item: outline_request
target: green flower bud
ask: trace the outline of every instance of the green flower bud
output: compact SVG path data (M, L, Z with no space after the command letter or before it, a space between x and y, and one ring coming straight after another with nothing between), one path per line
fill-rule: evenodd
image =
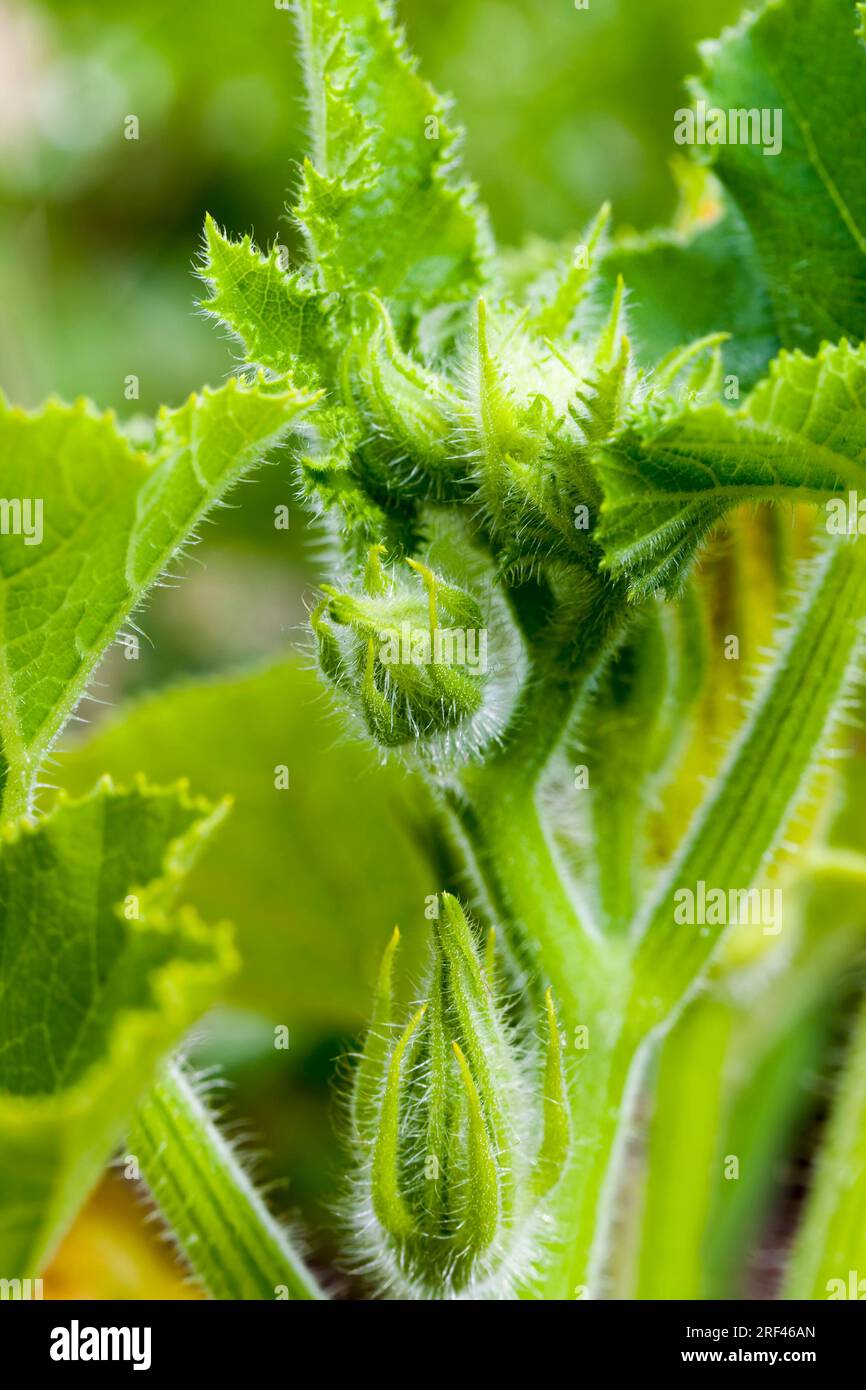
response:
M410 497L456 499L466 493L466 467L454 446L453 432L460 396L445 379L408 356L398 344L387 309L374 295L369 296L371 320L358 334L348 360L348 387L366 425L366 440L358 452L358 469L374 493L398 495L402 501Z
M544 559L597 569L599 554L593 535L603 497L595 464L595 451L623 420L630 406L635 379L627 341L622 333L623 287L617 286L609 322L593 344L559 346L501 304L493 314L479 299L472 351L468 364L466 402L462 419L464 443L474 463L473 471L484 520L505 568L517 573Z
M395 576L384 569L381 559L384 546L370 549L361 592L325 587L326 598L315 610L310 620L318 643L321 667L326 677L349 697L375 740L388 748L450 732L472 718L482 708L487 672L487 632L480 607L470 595L448 583L414 559L406 562L418 578Z
M534 1037L518 1038L495 995L492 934L482 956L464 912L455 898L443 893L438 917L433 924L432 958L425 1000L401 1031L392 1029L392 972L399 933L393 936L383 961L371 1027L355 1075L352 1102L352 1145L359 1162L352 1194L357 1251L377 1275L384 1290L415 1297L506 1296L514 1291L514 1278L530 1276L534 1250L543 1238L542 1206L568 1158L569 1128L564 1075L552 996L546 998L546 1057L539 1058Z

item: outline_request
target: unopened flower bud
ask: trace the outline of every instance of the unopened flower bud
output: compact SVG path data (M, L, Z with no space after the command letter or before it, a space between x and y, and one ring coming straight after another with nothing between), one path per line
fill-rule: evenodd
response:
M551 995L546 998L546 1057L540 1059L527 1039L518 1039L494 993L492 936L483 961L473 931L458 901L445 893L433 930L433 951L425 999L401 1030L391 1030L392 965L399 935L396 931L383 960L372 1025L356 1073L352 1107L353 1141L362 1158L356 1184L358 1226L367 1260L374 1240L373 1259L385 1287L426 1297L456 1297L486 1287L488 1293L507 1292L513 1282L515 1254L529 1248L541 1204L558 1178L568 1154L569 1127L561 1053Z
M322 669L327 678L348 696L377 742L390 747L452 731L476 714L482 705L487 672L487 632L479 606L472 597L415 560L406 561L416 575L390 574L381 563L382 546L370 549L361 592L326 587L326 598L317 608L310 619L318 642Z

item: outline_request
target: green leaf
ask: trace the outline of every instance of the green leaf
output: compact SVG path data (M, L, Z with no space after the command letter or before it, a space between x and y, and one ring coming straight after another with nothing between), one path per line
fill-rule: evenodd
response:
M206 258L200 272L209 289L209 297L201 302L207 314L226 324L242 343L246 360L280 373L289 373L296 382L316 386L314 362L329 351L327 339L327 315L322 294L308 277L297 271L290 273L282 268L280 248L275 245L267 256L258 252L249 235L234 243L225 237L209 214L205 224Z
M647 413L604 449L599 463L605 490L600 533L608 567L616 574L629 575L632 597L642 597L658 586L672 587L713 525L726 511L744 502L760 500L821 503L847 488L866 488L866 347L825 346L815 358L783 352L771 366L770 372L736 412L717 404L654 418Z
M313 397L277 383L246 386L234 379L221 389L192 397L179 409L160 413L151 449L138 451L120 434L112 415L99 415L84 401L70 407L53 401L32 415L0 402L0 465L6 497L39 501L42 509L42 534L37 544L11 531L0 538L0 766L5 772L3 812L7 818L31 811L34 783L43 759L82 696L104 650L205 514L269 447L279 442Z
M747 390L758 380L782 345L750 237L735 208L725 205L725 215L711 226L698 228L692 235L664 230L616 242L608 251L601 268L602 282L610 293L620 275L630 290L629 314L636 354L644 367L650 370L661 357L682 345L722 329L731 335L722 349L726 372L735 376L740 390Z
M862 177L862 152L866 143L866 49L856 36L856 11L850 0L770 0L756 15L750 14L718 41L703 46L706 68L693 93L724 112L746 108L782 113L782 146L778 155L766 155L761 143L746 141L708 147L715 157L713 168L737 204L752 235L783 347L815 352L822 339L863 338L866 333L866 186Z
M687 233L662 231L616 243L606 255L603 273L610 284L622 273L633 294L633 321L640 358L646 367L682 342L724 329L733 335L724 350L726 369L748 390L780 347L815 352L823 339L860 341L866 332L866 194L861 176L861 154L866 138L866 48L856 31L856 7L847 0L771 0L704 48L705 70L691 93L713 110L782 112L782 148L777 155L765 155L760 141L706 146L713 172L723 185L718 220Z
M242 966L229 995L231 1003L260 1010L293 1030L311 1027L323 1034L351 1033L366 1020L385 928L399 921L409 970L417 966L423 933L417 925L418 907L438 886L427 857L435 847L428 827L422 835L423 793L396 766L381 767L364 746L341 738L317 676L294 660L222 680L191 683L147 697L104 725L62 759L59 770L69 790L82 790L104 770L125 781L146 765L151 776L166 780L183 768L206 796L232 795L235 806L230 834L208 849L191 875L190 890L205 916L226 917L235 924ZM288 769L288 788L275 786L279 767Z
M140 784L122 791L107 781L81 801L63 800L39 823L6 827L0 847L0 951L4 964L0 998L0 1266L12 1276L37 1273L98 1176L140 1092L146 1086L157 1063L211 999L236 961L225 930L208 930L190 909L172 909L180 881L225 809L190 799L183 788L156 792Z
M554 275L542 275L526 292L528 302L536 308L532 325L539 334L553 338L567 338L574 325L575 316L595 277L595 258L600 255L604 237L610 215L610 205L606 202L587 229L568 262L560 267Z
M471 299L483 279L488 237L470 186L455 173L457 134L448 126L446 105L419 75L385 0L295 0L311 121L313 156L305 165L302 198L295 210L326 288L374 290L388 305L400 333L430 307Z

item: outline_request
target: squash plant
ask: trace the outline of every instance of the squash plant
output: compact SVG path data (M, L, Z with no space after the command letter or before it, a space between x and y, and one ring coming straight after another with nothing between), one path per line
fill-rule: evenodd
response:
M692 95L715 108L781 110L785 140L776 158L749 144L717 145L689 177L699 194L672 232L614 239L605 206L574 246L498 252L477 195L463 177L449 108L424 81L384 0L297 0L293 7L307 85L311 143L291 212L305 252L298 265L206 223L204 309L235 335L244 363L239 380L162 418L144 454L85 408L3 416L4 473L22 496L45 495L46 542L40 553L3 538L6 637L2 703L4 786L0 1251L12 1268L37 1269L125 1126L149 1187L203 1286L215 1297L322 1297L288 1231L273 1219L181 1065L152 1071L229 964L226 940L172 905L184 863L221 813L178 791L109 788L39 818L33 798L38 771L106 645L206 509L264 450L294 429L298 484L326 540L331 565L309 619L318 662L347 723L415 778L452 878L417 908L431 932L423 994L404 1015L398 1004L399 932L388 943L346 1106L347 1181L340 1201L348 1260L380 1295L403 1298L701 1297L730 1290L800 1105L798 1067L814 1066L863 938L854 895L866 868L856 824L857 762L833 774L831 756L851 748L866 593L866 551L857 531L857 492L866 485L866 216L866 49L859 9L844 0L773 0L706 49ZM827 1298L865 1263L866 1116L859 1021L782 1291L789 1296ZM640 1112L651 1111L644 1155L627 1144ZM845 910L824 921L822 888L844 894ZM835 535L828 517L853 501L854 525Z

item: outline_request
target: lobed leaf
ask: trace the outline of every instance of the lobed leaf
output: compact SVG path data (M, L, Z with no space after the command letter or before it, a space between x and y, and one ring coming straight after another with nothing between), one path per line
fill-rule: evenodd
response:
M861 153L866 137L866 50L856 24L857 7L848 0L771 0L703 48L704 71L691 86L694 100L748 121L781 112L781 146L776 154L764 155L769 138L706 145L697 156L709 159L722 191L707 198L707 214L687 231L663 231L613 244L605 259L604 274L609 283L621 272L634 292L634 322L641 361L648 366L679 343L722 329L733 334L724 351L726 369L748 390L780 347L815 353L823 340L847 337L858 343L866 332L866 201L861 174Z
M208 930L189 909L175 910L174 903L182 878L226 808L191 799L183 788L156 792L140 783L130 790L116 789L107 779L81 801L62 800L47 817L6 827L0 846L0 1138L0 1266L11 1275L26 1276L38 1271L98 1176L140 1092L146 1087L161 1055L176 1043L237 963L225 929Z
M599 536L605 551L607 568L629 577L632 597L643 597L657 587L672 588L708 532L726 511L744 502L760 500L820 503L845 490L866 487L866 348L843 343L824 346L816 357L784 352L737 412L716 404L656 418L648 412L604 448L599 461L605 492Z
M71 407L53 401L34 414L10 407L0 398L0 468L7 497L40 504L42 534L35 544L11 529L0 536L0 756L5 818L31 810L35 778L43 759L84 693L99 659L170 560L221 496L277 442L315 397L278 383L243 384L235 379L220 389L193 396L177 411L162 410L150 450L135 449L119 431L112 415L98 415L85 401Z
M602 282L610 291L621 274L630 290L630 314L636 352L643 366L649 370L660 358L680 345L724 329L730 336L723 349L725 370L734 376L739 390L749 390L782 346L768 290L763 283L752 239L736 208L726 199L721 219L709 225L701 225L689 234L666 229L618 241L608 250L601 267Z
M483 281L488 236L471 189L456 171L456 133L448 126L446 105L419 75L386 0L342 0L338 7L329 0L295 0L311 117L313 158L305 163L302 195L296 210L324 285L330 289L358 288L376 292L388 305L400 333L430 308L470 299Z
M324 705L317 676L295 659L222 679L185 683L146 697L104 722L62 759L63 785L76 795L84 791L104 769L123 782L145 765L151 777L169 780L181 766L209 799L230 794L236 807L229 836L207 846L190 876L190 891L205 916L227 916L235 925L242 966L226 995L231 1003L324 1036L350 1033L364 1022L379 954L382 919L412 923L417 904L436 889L436 878L426 856L420 828L427 802L396 767L381 767L359 742L334 742L333 716ZM401 946L411 972L418 965L423 933L406 929ZM338 892L346 892L353 906L350 916L333 910ZM288 769L289 787L275 787L275 768ZM400 857L401 873L393 873L393 855ZM368 814L357 817L358 797Z
M328 352L327 328L328 315L323 296L308 276L298 271L291 273L282 268L280 247L274 246L267 256L258 252L249 235L234 243L224 236L209 214L205 224L206 257L200 272L210 292L201 305L209 315L223 322L240 340L247 361L281 373L289 373L295 381L311 387L319 384L314 363Z

